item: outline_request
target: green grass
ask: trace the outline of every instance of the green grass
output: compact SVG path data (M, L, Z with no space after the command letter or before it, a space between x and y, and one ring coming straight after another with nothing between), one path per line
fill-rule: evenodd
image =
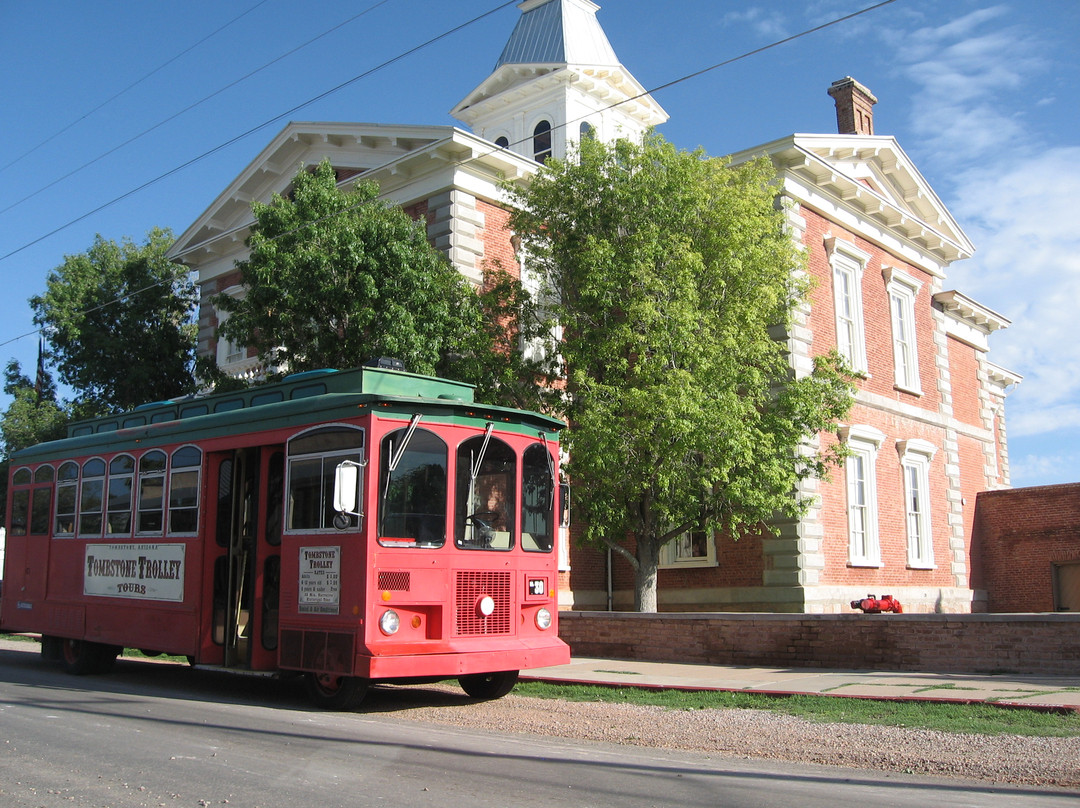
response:
M833 722L929 729L955 733L1002 734L1059 737L1080 736L1080 712L1057 713L1028 709L999 707L989 704L942 704L914 701L879 701L871 699L823 696L774 696L742 692L661 690L644 688L542 683L525 681L518 684L514 692L518 695L578 702L623 703L656 706L672 710L735 709L758 709L790 715L821 723Z

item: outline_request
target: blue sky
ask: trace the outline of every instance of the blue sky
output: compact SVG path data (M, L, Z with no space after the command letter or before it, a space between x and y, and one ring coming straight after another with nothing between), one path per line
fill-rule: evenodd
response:
M15 357L29 371L37 359L28 297L43 291L47 272L90 246L95 235L140 240L155 225L182 232L288 120L453 124L448 111L489 74L520 13L513 3L367 76L373 68L500 6L499 0L332 0L301 4L286 0L198 0L143 2L60 0L43 4L0 0L0 100L0 257L0 362ZM707 73L655 94L672 118L660 131L677 145L725 155L793 133L835 132L834 108L825 90L834 79L852 75L876 93L875 132L894 135L978 247L974 259L952 266L946 288L956 288L1012 320L1011 329L991 335L992 360L1025 377L1008 399L1007 415L1014 486L1080 481L1080 344L1076 326L1080 287L1080 71L1080 4L1074 0L897 0L858 17ZM666 0L606 0L598 17L622 63L649 89L875 4L873 0Z

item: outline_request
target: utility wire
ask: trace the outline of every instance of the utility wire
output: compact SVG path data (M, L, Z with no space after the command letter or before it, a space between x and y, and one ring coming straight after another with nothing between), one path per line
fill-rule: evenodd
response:
M207 96L189 105L78 167L0 210L1 215L125 147L228 90L345 26L392 0L380 0L372 6L300 45L282 54L261 66L224 86Z
M685 75L603 108L603 112L701 76L714 70L839 24L893 3L898 0L881 0L883 1L774 42ZM423 44L324 93L301 106L322 98L420 49L517 1L511 0L497 8ZM195 162L199 157L143 185L73 221L6 255L0 257L1 261L96 212ZM271 239L275 240L298 232L306 227L326 221L355 209L366 203L361 202L315 221L302 224ZM162 281L155 284L98 305L87 311L94 311L171 281ZM206 156L283 117L301 107L296 107L291 110L206 153ZM509 146L501 147L495 146L483 154L456 161L460 165L497 153L509 150ZM40 333L40 328L1 342L0 347ZM565 128L589 116L583 116L554 128ZM527 142L530 138L525 138L508 145L518 145Z
M114 101L168 66L249 14L269 0L261 0L253 6L174 56L148 73L88 111L27 151L0 167L0 173L6 170L66 132L93 114Z
M396 63L433 44L452 35L509 6L516 4L520 0L508 0L500 5L420 44L348 80L261 123L197 156L71 220L5 254L0 256L1 262L85 219L157 183L263 129L359 81Z

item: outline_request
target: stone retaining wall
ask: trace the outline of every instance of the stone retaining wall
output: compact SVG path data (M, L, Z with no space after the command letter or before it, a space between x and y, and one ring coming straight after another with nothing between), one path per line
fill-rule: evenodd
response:
M559 631L575 656L752 666L983 673L1036 673L1080 676L1080 614L922 614L834 615L714 613L700 614L674 613L645 614L618 612L559 612Z

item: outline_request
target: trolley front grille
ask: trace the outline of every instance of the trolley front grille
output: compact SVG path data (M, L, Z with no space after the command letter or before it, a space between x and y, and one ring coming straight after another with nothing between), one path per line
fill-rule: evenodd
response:
M511 574L507 571L458 571L456 575L455 600L455 633L460 636L511 634ZM493 603L493 609L489 615L483 614L482 603L489 597Z

